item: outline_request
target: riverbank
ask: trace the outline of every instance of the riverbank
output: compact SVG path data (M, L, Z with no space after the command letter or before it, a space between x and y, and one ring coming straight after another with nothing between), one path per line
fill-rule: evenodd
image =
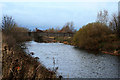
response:
M47 69L39 62L37 57L33 57L29 54L25 53L23 50L19 49L19 51L17 48L16 52L14 49L9 50L8 46L4 44L3 43L2 50L3 57L2 64L2 71L3 77L1 78L5 79L9 79L10 80L15 78L22 79L30 79L35 80L49 78L52 80L54 78L56 78L56 73L52 71Z
M28 53L25 52L26 47L25 43L28 41L31 41L32 39L28 34L29 30L27 28L19 27L16 22L15 24L13 17L12 19L12 17L4 16L2 22L2 79L13 80L15 79L20 80L26 79L35 80L44 79L48 78L52 79L56 78L56 73L53 71L49 70L38 61L39 58L37 57L32 57L32 54Z
M119 47L120 42L118 38L117 40L115 37L115 35L110 36L112 35L108 36L113 38L109 39L106 43L105 42L103 47L99 47L99 46L95 49L90 50L92 49L90 49L82 48L74 44L73 39L73 37L57 37L52 40L47 42L48 43L57 43L55 42L63 43L69 45L75 46L77 48L88 51L88 52L92 52L96 54L99 53L110 54L111 55L120 56L120 49L118 49L116 50L115 48ZM103 45L103 42L99 43L102 45ZM112 43L112 44L111 45L111 43ZM86 46L87 46L87 45L86 44Z
M115 50L117 49L106 50L105 48L100 49L102 48L100 48L95 50L96 49L92 50L91 50L79 47L74 44L69 43L71 44L67 43L68 45L72 45L81 50L87 50L85 51L91 52L95 54L101 53L106 54L117 56L120 56L120 49ZM112 48L114 46L113 44Z
M90 23L86 25L79 29L79 31L77 31L73 38L73 41L74 45L80 48L92 51L96 50L94 51L99 51L106 54L117 55L119 55L120 51L120 37L116 34L118 33L113 32L107 25L99 22L92 22L94 23Z

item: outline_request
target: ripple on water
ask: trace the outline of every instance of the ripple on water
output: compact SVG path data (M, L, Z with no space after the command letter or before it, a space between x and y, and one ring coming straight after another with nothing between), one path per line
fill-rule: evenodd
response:
M103 54L97 55L91 54L85 51L79 50L73 47L74 46L67 45L60 43L37 43L33 41L30 42L26 44L30 44L28 46L29 51L31 52L31 51L35 53L34 57L35 56L39 57L41 62L48 68L54 69L52 68L54 67L53 60L53 56L55 60L55 67L58 67L58 74L60 74L64 77L67 78L69 76L71 78L103 78L117 78L118 76L118 58L116 56L106 55L108 54Z

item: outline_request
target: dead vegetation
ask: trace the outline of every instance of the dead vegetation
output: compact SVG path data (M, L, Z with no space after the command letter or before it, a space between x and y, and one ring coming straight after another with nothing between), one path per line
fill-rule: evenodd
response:
M19 27L18 26L14 21L12 17L5 16L3 17L2 26L2 37L3 35L2 42L3 42L2 49L2 78L4 79L11 80L16 79L21 80L25 79L34 80L45 79L47 78L52 79L56 78L56 73L47 69L39 62L37 57L35 57L35 58L30 55L26 53L24 49L26 48L25 43L26 41L30 41L31 39L32 38L27 35L29 34L27 34L29 30L25 28Z

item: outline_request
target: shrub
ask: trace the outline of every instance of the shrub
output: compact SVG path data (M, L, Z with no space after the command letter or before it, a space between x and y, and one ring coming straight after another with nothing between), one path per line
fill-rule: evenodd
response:
M91 50L97 50L101 47L103 46L99 45L103 42L107 41L108 35L111 34L111 30L104 24L97 22L95 23L90 23L85 26L84 26L77 32L76 33L74 36L73 41L75 45L81 48L83 48Z
M3 42L4 42L10 47L12 47L16 45L19 45L24 44L22 43L31 39L28 35L28 31L30 30L27 29L22 27L18 27L18 26L14 21L12 17L4 16L2 22L2 26L3 38Z

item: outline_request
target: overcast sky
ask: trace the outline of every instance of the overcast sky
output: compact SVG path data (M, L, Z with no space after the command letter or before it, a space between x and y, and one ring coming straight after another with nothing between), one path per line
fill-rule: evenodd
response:
M76 29L78 29L84 25L89 24L87 23L94 22L96 20L97 14L100 10L108 10L109 14L111 15L113 13L117 13L118 9L118 4L117 0L116 1L111 0L109 3L108 0L105 2L97 2L93 0L90 3L90 0L88 0L88 2L73 1L71 0L72 1L60 2L62 1L58 2L53 1L49 2L2 2L2 14L6 15L11 16L15 19L16 23L20 26L29 28L30 29L35 29L36 27L40 29L46 29L52 27L58 27L56 26L62 27L65 23L73 21L71 22L73 22ZM34 0L29 0L32 1ZM46 1L48 0L44 0Z

